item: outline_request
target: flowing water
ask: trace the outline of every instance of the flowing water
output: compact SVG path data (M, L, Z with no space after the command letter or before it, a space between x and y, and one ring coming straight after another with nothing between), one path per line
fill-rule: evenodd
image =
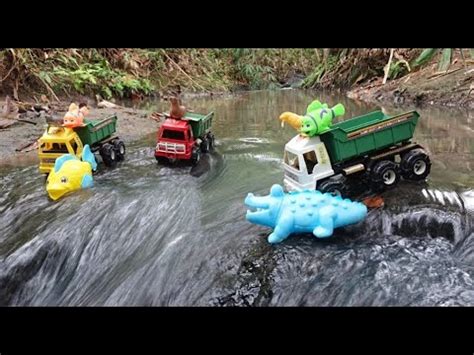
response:
M0 169L0 305L40 305L211 306L314 305L318 306L375 305L474 305L474 239L473 222L474 200L474 113L453 110L420 109L421 117L414 138L429 150L433 163L432 172L426 183L402 183L395 189L384 194L385 207L369 211L367 219L357 225L337 230L332 238L321 241L309 234L292 236L279 245L270 245L265 241L270 229L248 223L245 219L246 208L243 201L247 193L266 194L273 183L282 183L282 153L284 145L296 132L290 127L281 128L277 117L284 111L301 113L316 94L303 91L284 90L252 92L221 98L196 98L186 102L196 112L215 110L216 153L205 156L197 168L158 166L153 157L155 134L150 134L135 142L128 142L126 160L114 169L101 169L95 177L95 186L54 202L48 199L44 186L44 178L38 174L36 166ZM380 107L356 102L335 94L320 94L317 98L332 105L341 101L346 107L346 117L361 114ZM168 103L148 103L150 109L166 109ZM404 111L391 108L388 113Z

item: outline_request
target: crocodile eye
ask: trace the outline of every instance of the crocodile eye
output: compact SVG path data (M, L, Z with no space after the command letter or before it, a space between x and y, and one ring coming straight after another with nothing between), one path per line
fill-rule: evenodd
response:
M67 183L67 181L68 181L66 177L62 176L64 177L61 177L61 181L60 179L61 183Z

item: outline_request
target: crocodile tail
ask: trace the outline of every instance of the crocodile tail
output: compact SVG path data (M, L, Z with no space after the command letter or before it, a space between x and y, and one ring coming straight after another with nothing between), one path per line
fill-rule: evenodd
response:
M286 121L286 123L287 123L295 129L299 131L301 127L302 117L294 113L288 112L283 112L285 113L281 114L279 118L282 122L282 127Z

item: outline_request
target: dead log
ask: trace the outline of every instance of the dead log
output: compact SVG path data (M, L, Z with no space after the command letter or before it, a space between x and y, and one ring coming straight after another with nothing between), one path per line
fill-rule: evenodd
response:
M14 123L15 125L15 121L13 120L0 120L0 129L4 129L13 125Z
M33 141L31 141L22 145L14 150L19 151L20 151L20 152L27 148L36 143L37 145L37 140Z
M24 119L17 119L17 121L31 124L36 125L37 125L37 122L32 121Z

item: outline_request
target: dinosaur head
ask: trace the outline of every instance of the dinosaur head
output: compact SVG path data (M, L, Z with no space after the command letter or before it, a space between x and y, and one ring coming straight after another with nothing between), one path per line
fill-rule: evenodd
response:
M250 209L247 211L246 218L250 222L270 227L274 227L284 198L284 193L283 188L279 185L275 184L272 187L269 195L259 197L255 196L250 192L245 199L245 203Z

